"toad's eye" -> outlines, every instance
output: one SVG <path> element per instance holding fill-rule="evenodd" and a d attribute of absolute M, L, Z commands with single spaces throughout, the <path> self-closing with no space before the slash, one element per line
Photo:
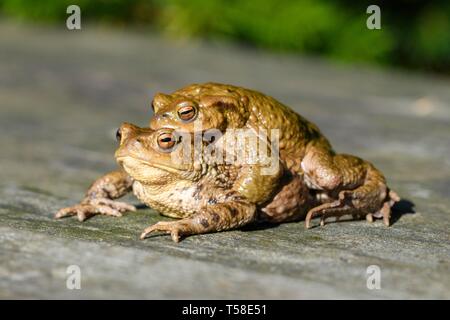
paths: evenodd
<path fill-rule="evenodd" d="M 175 145 L 176 141 L 175 137 L 170 133 L 163 133 L 159 135 L 158 140 L 158 146 L 165 150 L 172 148 Z"/>
<path fill-rule="evenodd" d="M 195 107 L 191 105 L 186 105 L 188 106 L 183 106 L 178 109 L 178 116 L 181 120 L 185 121 L 189 121 L 193 119 L 195 117 L 196 113 L 196 109 Z"/>
<path fill-rule="evenodd" d="M 122 135 L 120 128 L 118 128 L 116 132 L 116 139 L 119 143 L 120 141 L 121 143 Z"/>

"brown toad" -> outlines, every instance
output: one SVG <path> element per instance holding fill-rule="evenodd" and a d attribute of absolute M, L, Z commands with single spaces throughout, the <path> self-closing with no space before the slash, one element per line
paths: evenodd
<path fill-rule="evenodd" d="M 257 134 L 273 129 L 279 129 L 279 154 L 283 164 L 289 171 L 302 177 L 311 190 L 316 190 L 317 196 L 324 203 L 310 212 L 306 218 L 306 226 L 309 227 L 310 219 L 318 214 L 322 216 L 321 225 L 327 216 L 348 214 L 365 215 L 370 222 L 374 217 L 383 217 L 384 224 L 389 225 L 391 206 L 400 199 L 394 192 L 389 190 L 382 174 L 370 163 L 351 155 L 335 153 L 326 137 L 321 133 L 318 127 L 273 98 L 256 91 L 230 85 L 215 83 L 194 84 L 180 89 L 171 94 L 156 94 L 152 103 L 155 114 L 150 121 L 150 127 L 154 129 L 167 128 L 190 132 L 201 130 L 205 132 L 212 129 L 217 129 L 223 132 L 225 138 L 229 129 L 248 128 Z M 240 193 L 246 196 L 253 195 L 256 189 L 260 193 L 271 192 L 263 188 L 270 188 L 269 176 L 261 177 L 259 170 L 254 170 L 255 166 L 247 166 L 241 178 L 244 183 L 240 186 Z M 260 185 L 265 179 L 267 183 Z"/>
<path fill-rule="evenodd" d="M 354 156 L 334 153 L 328 140 L 322 135 L 317 127 L 274 99 L 252 90 L 226 85 L 208 83 L 201 85 L 194 85 L 181 89 L 170 95 L 156 94 L 153 104 L 156 113 L 150 123 L 151 130 L 124 124 L 118 132 L 121 145 L 116 154 L 118 162 L 126 169 L 112 172 L 94 182 L 81 204 L 61 210 L 56 214 L 56 218 L 76 214 L 81 221 L 94 214 L 120 216 L 122 212 L 136 209 L 132 206 L 114 200 L 132 190 L 144 202 L 166 215 L 183 220 L 172 222 L 161 222 L 147 229 L 144 234 L 157 230 L 168 231 L 177 242 L 180 235 L 217 231 L 235 228 L 256 220 L 279 222 L 294 220 L 306 216 L 307 228 L 311 218 L 320 214 L 322 225 L 327 217 L 349 214 L 366 217 L 370 221 L 374 217 L 383 217 L 385 224 L 389 224 L 390 208 L 398 198 L 395 193 L 389 190 L 382 174 L 371 164 Z M 175 132 L 185 132 L 195 135 L 199 133 L 207 137 L 206 142 L 225 152 L 230 129 L 247 128 L 259 138 L 259 143 L 271 147 L 272 142 L 264 133 L 271 129 L 279 129 L 279 166 L 270 174 L 262 174 L 263 166 L 258 162 L 251 164 L 243 164 L 214 162 L 207 163 L 204 158 L 187 157 L 192 161 L 189 165 L 173 163 L 173 151 L 163 152 L 164 146 L 170 145 L 170 149 L 178 144 Z M 207 134 L 212 128 L 224 133 L 214 142 Z"/>
<path fill-rule="evenodd" d="M 277 179 L 274 193 L 257 202 L 250 201 L 236 191 L 235 187 L 241 173 L 240 166 L 206 161 L 205 156 L 201 152 L 196 157 L 194 148 L 187 149 L 177 148 L 178 144 L 172 129 L 162 129 L 155 131 L 148 128 L 140 128 L 130 124 L 123 124 L 119 130 L 120 146 L 116 152 L 116 159 L 126 172 L 129 183 L 117 183 L 121 179 L 115 179 L 117 174 L 109 175 L 101 180 L 104 185 L 103 190 L 108 189 L 107 194 L 95 191 L 105 199 L 97 199 L 93 191 L 88 192 L 88 196 L 94 197 L 76 206 L 60 210 L 57 217 L 75 214 L 84 218 L 88 215 L 97 213 L 118 216 L 122 210 L 133 209 L 124 204 L 115 202 L 109 199 L 125 194 L 132 186 L 134 193 L 141 201 L 165 215 L 174 218 L 181 218 L 177 221 L 160 222 L 146 229 L 141 238 L 154 231 L 164 231 L 170 233 L 174 241 L 178 242 L 181 236 L 226 230 L 239 227 L 255 221 L 266 221 L 275 222 L 290 221 L 305 216 L 307 210 L 316 204 L 315 198 L 309 193 L 308 189 L 299 176 L 293 176 L 287 171 Z M 275 203 L 283 204 L 282 210 L 276 209 L 268 216 L 265 209 Z M 186 161 L 174 161 L 175 152 L 178 158 Z M 98 181 L 91 190 L 99 188 Z M 187 156 L 181 152 L 188 152 Z"/>

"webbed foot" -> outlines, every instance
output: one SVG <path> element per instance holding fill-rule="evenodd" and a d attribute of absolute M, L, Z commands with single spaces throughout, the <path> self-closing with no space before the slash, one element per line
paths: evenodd
<path fill-rule="evenodd" d="M 332 217 L 336 217 L 336 220 L 345 215 L 352 215 L 354 219 L 365 216 L 366 220 L 370 223 L 373 222 L 373 218 L 382 218 L 385 225 L 390 226 L 390 219 L 391 207 L 400 199 L 396 193 L 392 191 L 389 191 L 388 195 L 384 201 L 383 201 L 379 210 L 374 210 L 370 202 L 364 203 L 365 198 L 365 194 L 361 194 L 354 190 L 349 191 L 345 190 L 339 193 L 338 200 L 320 205 L 309 210 L 305 219 L 305 227 L 309 230 L 311 219 L 317 216 L 321 216 L 320 226 L 324 226 L 327 218 Z"/>
<path fill-rule="evenodd" d="M 161 221 L 151 226 L 146 228 L 141 235 L 139 239 L 145 239 L 150 233 L 158 231 L 164 232 L 171 235 L 172 240 L 177 243 L 179 242 L 182 235 L 186 235 L 192 233 L 192 228 L 187 221 L 180 220 L 178 221 Z"/>
<path fill-rule="evenodd" d="M 98 198 L 96 199 L 91 199 L 85 200 L 79 204 L 73 206 L 60 209 L 55 215 L 55 219 L 76 215 L 79 221 L 81 222 L 97 214 L 99 214 L 117 217 L 121 217 L 123 212 L 132 211 L 136 211 L 136 208 L 132 205 L 122 202 L 120 202 L 105 198 Z"/>

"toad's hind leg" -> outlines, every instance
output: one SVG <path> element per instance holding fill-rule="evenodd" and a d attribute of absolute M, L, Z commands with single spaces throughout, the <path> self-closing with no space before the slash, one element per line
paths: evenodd
<path fill-rule="evenodd" d="M 307 215 L 305 221 L 306 228 L 310 228 L 310 220 L 316 216 L 321 216 L 321 225 L 324 225 L 326 218 L 334 216 L 338 218 L 342 216 L 351 214 L 355 217 L 365 216 L 370 223 L 374 217 L 379 218 L 383 218 L 385 225 L 389 226 L 391 208 L 396 201 L 400 201 L 395 192 L 389 190 L 382 174 L 370 164 L 366 163 L 366 171 L 365 178 L 362 185 L 352 190 L 344 190 L 339 192 L 338 199 L 329 203 L 325 203 L 310 210 Z"/>
<path fill-rule="evenodd" d="M 342 216 L 351 214 L 355 217 L 359 216 L 357 213 L 358 211 L 350 205 L 344 203 L 340 201 L 335 201 L 335 202 L 323 204 L 310 210 L 305 220 L 306 222 L 306 228 L 310 228 L 310 220 L 317 215 L 321 216 L 320 224 L 322 227 L 325 223 L 326 218 L 334 216 L 338 220 Z"/>
<path fill-rule="evenodd" d="M 303 171 L 306 184 L 312 189 L 330 191 L 334 190 L 343 184 L 344 179 L 341 164 L 336 161 L 336 157 L 327 140 L 321 140 L 318 142 L 314 142 L 308 145 L 305 155 L 301 162 L 301 171 Z"/>
<path fill-rule="evenodd" d="M 260 220 L 275 223 L 295 221 L 305 217 L 308 210 L 317 204 L 309 190 L 300 176 L 295 174 L 287 173 L 283 178 L 282 183 L 283 187 L 275 194 L 271 202 L 267 203 L 261 210 L 259 217 Z"/>

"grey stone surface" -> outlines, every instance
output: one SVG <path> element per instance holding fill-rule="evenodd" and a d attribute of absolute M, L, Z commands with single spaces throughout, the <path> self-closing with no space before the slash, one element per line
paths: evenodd
<path fill-rule="evenodd" d="M 112 31 L 86 26 L 79 32 L 66 31 L 64 27 L 51 29 L 0 23 L 0 30 L 0 277 L 0 298 L 364 298 L 450 298 L 450 80 L 404 72 L 331 65 L 320 60 L 267 54 L 251 50 L 228 47 L 221 44 L 175 43 L 145 33 Z M 386 228 L 379 222 L 369 225 L 363 221 L 331 223 L 322 228 L 305 230 L 302 223 L 292 223 L 266 228 L 257 228 L 190 237 L 175 245 L 168 236 L 156 236 L 141 242 L 137 237 L 145 227 L 163 218 L 147 207 L 121 218 L 95 217 L 83 223 L 72 218 L 56 221 L 51 218 L 58 208 L 76 203 L 93 180 L 114 167 L 115 130 L 123 120 L 145 126 L 150 116 L 150 100 L 156 91 L 171 91 L 190 82 L 221 81 L 254 88 L 274 96 L 319 125 L 338 151 L 356 154 L 373 162 L 385 173 L 391 186 L 405 199 L 396 209 L 393 227 Z M 74 264 L 80 266 L 82 273 L 82 290 L 66 290 L 66 267 Z M 368 290 L 366 286 L 366 267 L 377 264 L 381 269 L 381 290 Z"/>

